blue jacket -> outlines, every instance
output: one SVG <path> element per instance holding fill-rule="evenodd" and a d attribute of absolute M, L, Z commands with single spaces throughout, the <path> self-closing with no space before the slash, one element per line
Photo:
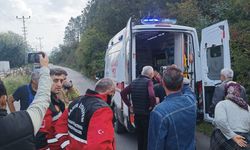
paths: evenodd
<path fill-rule="evenodd" d="M 188 85 L 184 85 L 182 91 L 177 93 L 171 94 L 166 97 L 163 102 L 156 106 L 150 115 L 150 120 L 148 136 L 148 150 L 195 150 L 195 137 L 196 115 L 196 98 L 190 87 Z"/>

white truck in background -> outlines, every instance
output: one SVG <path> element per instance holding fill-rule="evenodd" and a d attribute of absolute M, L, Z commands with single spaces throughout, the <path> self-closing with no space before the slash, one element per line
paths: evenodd
<path fill-rule="evenodd" d="M 112 107 L 114 111 L 115 121 L 115 129 L 117 133 L 121 133 L 125 129 L 130 132 L 133 132 L 135 127 L 134 124 L 133 114 L 130 114 L 129 109 L 122 100 L 120 96 L 120 91 L 122 90 L 134 80 L 140 73 L 143 66 L 150 65 L 159 69 L 164 66 L 175 64 L 184 71 L 185 76 L 191 80 L 191 85 L 195 92 L 197 97 L 197 115 L 202 117 L 205 121 L 212 121 L 212 118 L 209 113 L 209 107 L 210 107 L 215 85 L 220 82 L 220 70 L 225 67 L 231 68 L 229 45 L 229 31 L 227 21 L 223 21 L 208 27 L 202 30 L 201 43 L 199 44 L 197 33 L 195 28 L 184 26 L 163 23 L 158 19 L 150 19 L 144 20 L 144 24 L 132 26 L 132 22 L 130 18 L 125 28 L 123 29 L 112 38 L 108 44 L 105 57 L 105 64 L 104 77 L 112 78 L 116 82 L 117 89 L 112 102 Z"/>
<path fill-rule="evenodd" d="M 9 61 L 0 61 L 0 73 L 5 73 L 10 71 L 10 65 Z"/>

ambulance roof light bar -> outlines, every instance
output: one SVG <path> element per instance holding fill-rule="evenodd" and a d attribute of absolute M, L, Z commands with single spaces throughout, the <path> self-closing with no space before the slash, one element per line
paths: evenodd
<path fill-rule="evenodd" d="M 141 23 L 145 25 L 150 24 L 176 24 L 177 20 L 176 19 L 164 18 L 143 18 L 145 19 L 141 19 Z"/>

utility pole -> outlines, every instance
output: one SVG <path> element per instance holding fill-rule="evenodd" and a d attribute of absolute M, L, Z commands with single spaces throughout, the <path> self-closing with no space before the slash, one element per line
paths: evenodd
<path fill-rule="evenodd" d="M 25 16 L 20 17 L 16 16 L 16 19 L 22 19 L 23 23 L 23 35 L 25 44 L 27 44 L 27 29 L 25 25 L 25 20 L 32 18 L 30 16 L 28 17 L 23 17 Z"/>
<path fill-rule="evenodd" d="M 39 40 L 40 50 L 41 52 L 42 50 L 42 44 L 41 39 L 42 41 L 43 37 L 38 37 L 35 39 Z"/>

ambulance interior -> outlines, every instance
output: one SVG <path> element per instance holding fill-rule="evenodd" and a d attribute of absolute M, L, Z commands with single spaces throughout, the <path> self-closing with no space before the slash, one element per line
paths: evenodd
<path fill-rule="evenodd" d="M 192 39 L 190 35 L 182 32 L 176 32 L 156 31 L 147 31 L 143 32 L 137 32 L 135 36 L 136 36 L 136 76 L 140 75 L 143 66 L 149 65 L 154 67 L 157 71 L 161 71 L 162 70 L 162 66 L 166 66 L 168 65 L 175 64 L 183 70 L 189 66 L 188 58 L 185 56 L 188 56 L 188 53 L 193 53 Z"/>

